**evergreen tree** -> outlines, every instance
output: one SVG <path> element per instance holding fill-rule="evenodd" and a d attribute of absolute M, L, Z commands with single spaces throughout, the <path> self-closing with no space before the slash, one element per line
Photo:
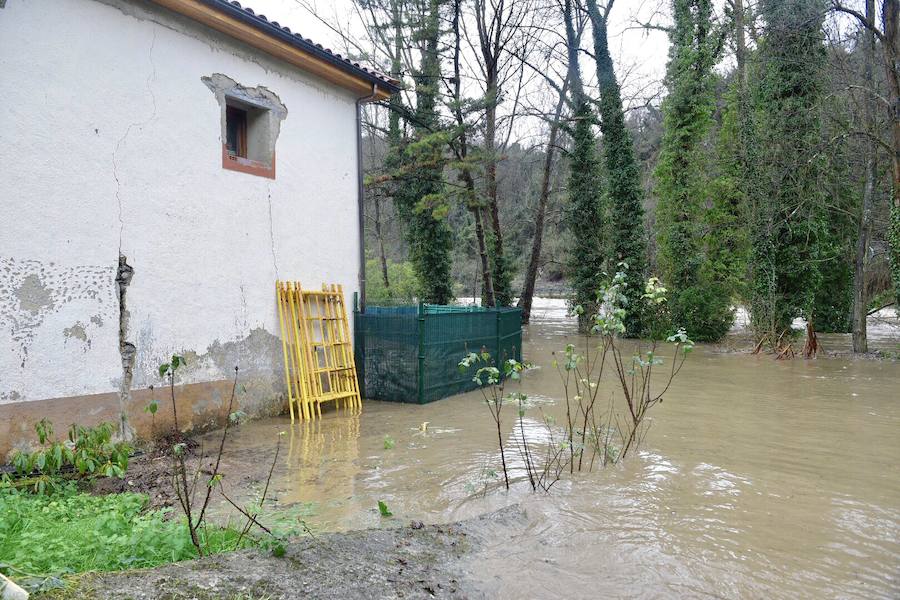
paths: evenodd
<path fill-rule="evenodd" d="M 823 169 L 818 153 L 821 131 L 819 109 L 822 87 L 822 67 L 826 58 L 822 38 L 823 7 L 820 0 L 763 0 L 759 6 L 767 27 L 759 47 L 759 72 L 755 80 L 756 123 L 754 137 L 756 163 L 753 193 L 751 305 L 752 324 L 757 341 L 775 347 L 787 344 L 791 335 L 791 324 L 794 317 L 805 316 L 815 322 L 814 301 L 822 279 L 818 264 L 822 258 L 821 243 L 826 233 L 820 177 Z"/>
<path fill-rule="evenodd" d="M 615 74 L 608 43 L 607 20 L 611 2 L 602 13 L 599 9 L 596 0 L 587 0 L 587 5 L 592 24 L 597 77 L 600 96 L 600 127 L 603 138 L 603 151 L 607 180 L 607 191 L 612 233 L 612 253 L 615 261 L 628 264 L 625 295 L 630 307 L 640 306 L 646 267 L 646 246 L 644 236 L 644 214 L 639 170 L 630 133 L 626 126 L 620 90 Z M 637 337 L 643 333 L 640 310 L 629 310 L 625 324 L 627 337 Z"/>
<path fill-rule="evenodd" d="M 712 68 L 716 61 L 719 45 L 712 23 L 712 0 L 672 0 L 674 25 L 670 32 L 670 54 L 666 79 L 668 94 L 663 104 L 664 132 L 656 174 L 659 202 L 657 212 L 659 263 L 664 282 L 670 287 L 670 311 L 674 327 L 685 327 L 693 338 L 702 341 L 716 341 L 726 334 L 733 320 L 728 291 L 723 283 L 710 276 L 715 272 L 705 268 L 708 259 L 706 242 L 716 248 L 719 242 L 707 233 L 706 222 L 711 213 L 707 208 L 710 190 L 706 167 L 708 160 L 702 144 L 711 129 L 714 107 L 714 83 Z"/>

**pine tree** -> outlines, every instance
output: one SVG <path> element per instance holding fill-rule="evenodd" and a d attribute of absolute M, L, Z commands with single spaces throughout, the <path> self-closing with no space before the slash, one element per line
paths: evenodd
<path fill-rule="evenodd" d="M 712 0 L 672 0 L 674 25 L 670 32 L 671 47 L 666 79 L 668 94 L 663 104 L 664 132 L 656 174 L 659 202 L 657 211 L 659 262 L 663 280 L 670 288 L 670 308 L 673 326 L 686 328 L 693 338 L 702 341 L 716 341 L 726 334 L 733 320 L 728 291 L 723 283 L 709 276 L 713 274 L 706 266 L 708 260 L 706 242 L 716 248 L 718 244 L 706 227 L 710 189 L 706 168 L 707 162 L 703 144 L 711 127 L 714 108 L 713 67 L 716 61 L 719 45 L 711 20 Z"/>

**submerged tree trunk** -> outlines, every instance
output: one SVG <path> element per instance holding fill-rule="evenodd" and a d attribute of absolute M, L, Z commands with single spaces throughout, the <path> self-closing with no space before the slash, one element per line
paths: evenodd
<path fill-rule="evenodd" d="M 562 111 L 565 105 L 569 78 L 567 77 L 559 94 L 558 100 L 550 126 L 549 136 L 543 170 L 541 188 L 535 220 L 535 230 L 530 258 L 526 273 L 523 289 L 517 305 L 522 309 L 522 323 L 529 323 L 537 274 L 540 262 L 545 215 L 550 193 L 550 187 L 552 176 L 552 171 Z"/>
<path fill-rule="evenodd" d="M 867 93 L 864 101 L 866 129 L 869 135 L 866 150 L 865 184 L 859 216 L 858 233 L 854 263 L 853 286 L 852 343 L 854 353 L 867 353 L 867 312 L 868 300 L 866 286 L 866 266 L 877 172 L 876 164 L 877 152 L 874 112 L 871 92 Z M 866 19 L 869 25 L 865 33 L 866 44 L 864 78 L 866 87 L 870 90 L 874 90 L 874 81 L 873 72 L 876 48 L 874 31 L 875 25 L 875 0 L 866 0 Z"/>

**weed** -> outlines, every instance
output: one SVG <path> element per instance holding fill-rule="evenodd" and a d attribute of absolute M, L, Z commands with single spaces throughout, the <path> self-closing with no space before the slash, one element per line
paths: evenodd
<path fill-rule="evenodd" d="M 68 482 L 58 488 L 56 493 L 38 496 L 11 489 L 0 490 L 0 569 L 16 577 L 17 581 L 89 571 L 110 571 L 134 568 L 144 568 L 191 558 L 196 555 L 187 528 L 180 521 L 165 519 L 165 510 L 144 512 L 148 497 L 140 494 L 126 493 L 97 496 L 78 492 L 74 483 Z M 200 532 L 207 552 L 214 553 L 233 549 L 241 531 L 229 528 L 207 526 Z M 242 546 L 252 546 L 252 540 L 243 540 Z"/>

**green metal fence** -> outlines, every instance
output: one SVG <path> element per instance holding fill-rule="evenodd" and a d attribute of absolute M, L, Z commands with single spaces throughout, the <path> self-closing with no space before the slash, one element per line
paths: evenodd
<path fill-rule="evenodd" d="M 513 358 L 521 360 L 521 308 L 487 308 L 421 304 L 416 306 L 379 307 L 367 306 L 364 313 L 354 310 L 355 356 L 363 398 L 414 403 L 425 403 L 473 389 L 472 374 L 460 373 L 457 365 L 467 352 L 476 352 L 485 349 L 498 361 Z"/>

